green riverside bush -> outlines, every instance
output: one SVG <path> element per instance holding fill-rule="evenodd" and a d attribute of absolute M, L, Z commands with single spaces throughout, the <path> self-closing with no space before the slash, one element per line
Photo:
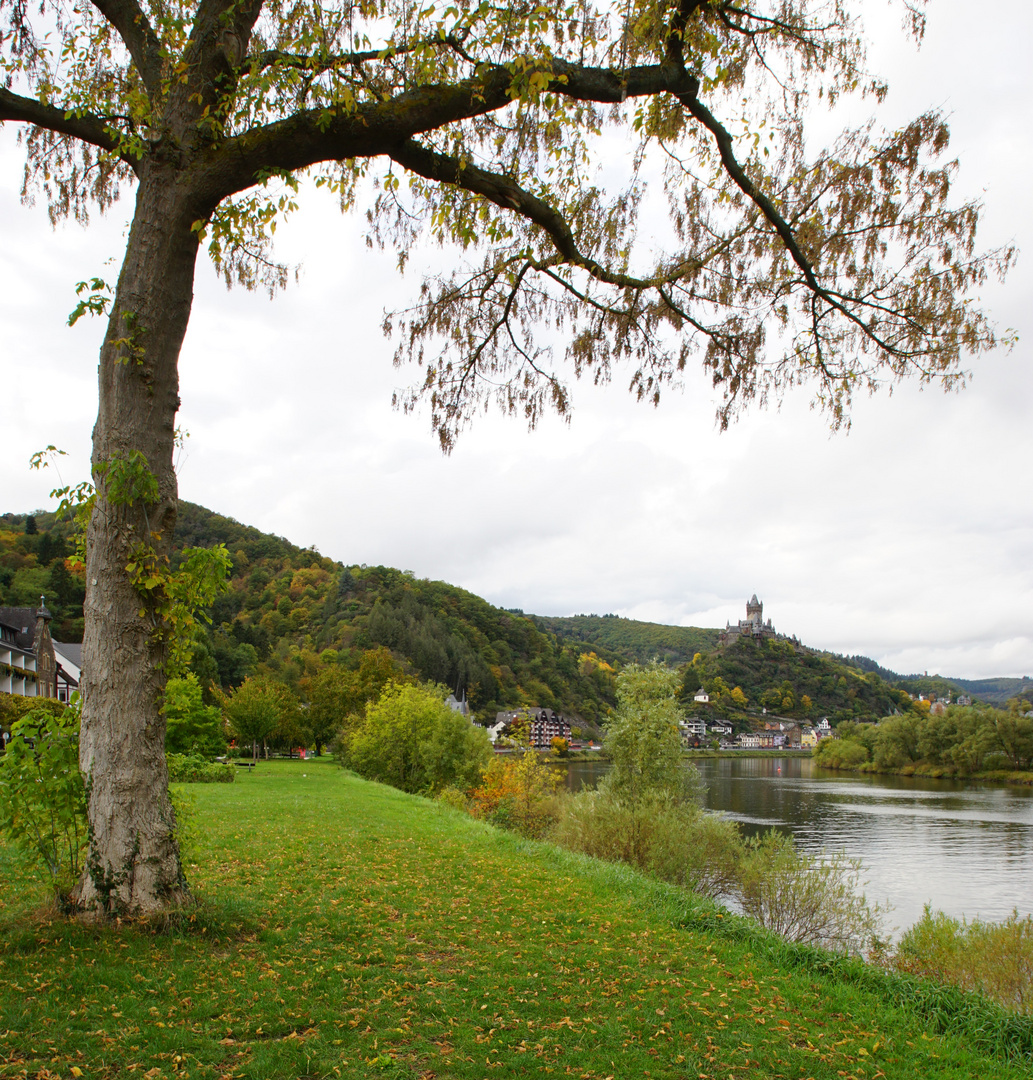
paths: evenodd
<path fill-rule="evenodd" d="M 744 848 L 735 823 L 703 811 L 692 802 L 679 802 L 659 795 L 634 802 L 617 798 L 605 792 L 586 791 L 560 801 L 559 818 L 550 838 L 568 849 L 610 861 L 626 863 L 656 877 L 713 898 L 727 895 L 733 891 Z"/>
<path fill-rule="evenodd" d="M 792 838 L 772 830 L 762 836 L 751 838 L 746 842 L 746 856 L 739 866 L 734 894 L 744 913 L 789 942 L 813 945 L 843 953 L 864 954 L 877 945 L 881 911 L 878 905 L 870 905 L 860 890 L 860 864 L 841 855 L 815 859 L 795 848 Z"/>
<path fill-rule="evenodd" d="M 449 786 L 465 789 L 474 788 L 491 758 L 491 747 L 485 731 L 445 704 L 445 687 L 389 684 L 376 702 L 367 704 L 365 715 L 335 749 L 343 751 L 339 761 L 366 778 L 388 784 L 411 793 L 433 793 Z"/>

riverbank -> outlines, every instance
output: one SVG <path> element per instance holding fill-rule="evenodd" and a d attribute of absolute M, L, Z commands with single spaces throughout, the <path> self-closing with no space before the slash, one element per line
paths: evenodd
<path fill-rule="evenodd" d="M 38 912 L 45 895 L 0 847 L 0 1033 L 2 1075 L 112 1077 L 132 1071 L 157 1077 L 367 1077 L 481 1080 L 485 1077 L 574 1076 L 587 1080 L 636 1076 L 707 1079 L 731 1075 L 806 1077 L 1028 1077 L 1033 1025 L 974 997 L 782 942 L 711 904 L 618 866 L 599 863 L 492 829 L 456 811 L 353 777 L 327 762 L 262 762 L 231 785 L 188 786 L 196 810 L 187 843 L 187 872 L 202 903 L 178 929 L 81 927 Z"/>
<path fill-rule="evenodd" d="M 963 773 L 944 765 L 932 765 L 925 763 L 914 763 L 891 769 L 877 767 L 874 762 L 866 762 L 852 767 L 842 764 L 829 764 L 816 758 L 816 763 L 820 768 L 830 771 L 855 773 L 869 775 L 893 776 L 923 779 L 940 779 L 966 783 L 1006 784 L 1021 786 L 1033 786 L 1033 772 L 1013 770 L 988 770 L 972 773 Z"/>
<path fill-rule="evenodd" d="M 713 759 L 738 759 L 753 758 L 768 759 L 778 757 L 801 758 L 809 758 L 813 755 L 811 749 L 790 749 L 772 750 L 751 748 L 742 750 L 736 749 L 715 750 L 711 749 L 687 749 L 683 751 L 683 757 L 688 760 Z M 572 751 L 566 755 L 555 759 L 560 764 L 571 762 L 598 762 L 609 763 L 610 759 L 603 750 L 592 751 L 580 750 Z"/>
<path fill-rule="evenodd" d="M 732 759 L 755 758 L 767 759 L 779 757 L 796 758 L 809 758 L 813 756 L 810 748 L 800 749 L 765 749 L 751 748 L 742 750 L 736 749 L 719 750 L 705 749 L 684 751 L 684 756 L 697 759 Z"/>

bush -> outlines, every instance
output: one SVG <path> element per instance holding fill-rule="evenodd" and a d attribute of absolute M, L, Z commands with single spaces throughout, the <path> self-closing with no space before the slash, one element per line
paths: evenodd
<path fill-rule="evenodd" d="M 859 742 L 851 738 L 829 739 L 824 739 L 819 743 L 814 752 L 815 763 L 824 768 L 849 770 L 854 769 L 865 763 L 869 757 L 867 749 Z"/>
<path fill-rule="evenodd" d="M 610 861 L 626 863 L 654 876 L 715 899 L 731 893 L 737 880 L 738 866 L 743 854 L 743 844 L 734 822 L 703 811 L 691 803 L 681 803 L 662 797 L 641 800 L 634 803 L 613 798 L 602 792 L 585 791 L 562 801 L 559 819 L 551 837 L 557 843 L 572 850 Z"/>
<path fill-rule="evenodd" d="M 44 712 L 54 716 L 62 716 L 68 707 L 56 699 L 27 697 L 0 692 L 0 729 L 10 732 L 14 724 L 30 712 Z"/>
<path fill-rule="evenodd" d="M 1002 923 L 957 920 L 941 912 L 932 912 L 927 905 L 922 919 L 904 934 L 892 962 L 899 970 L 981 993 L 1002 1005 L 1023 1014 L 1033 1014 L 1033 916 L 1019 917 L 1016 911 Z"/>
<path fill-rule="evenodd" d="M 11 737 L 5 753 L 0 759 L 0 833 L 6 834 L 62 900 L 67 899 L 82 870 L 87 837 L 85 788 L 78 764 L 79 738 L 79 715 L 76 708 L 64 708 L 57 714 L 52 707 L 33 709 L 11 725 Z"/>
<path fill-rule="evenodd" d="M 557 801 L 554 797 L 560 779 L 547 762 L 532 748 L 525 746 L 511 755 L 494 756 L 484 773 L 480 784 L 471 794 L 470 811 L 474 816 L 532 838 L 542 838 L 557 819 Z"/>
<path fill-rule="evenodd" d="M 881 910 L 877 905 L 871 906 L 858 890 L 860 883 L 860 864 L 841 855 L 820 859 L 801 853 L 790 838 L 772 830 L 761 837 L 747 840 L 746 854 L 739 866 L 735 895 L 744 913 L 788 941 L 818 946 L 839 952 L 865 954 L 877 943 Z"/>
<path fill-rule="evenodd" d="M 491 754 L 487 732 L 444 704 L 445 690 L 441 687 L 389 684 L 376 703 L 368 703 L 365 716 L 344 739 L 342 762 L 364 777 L 416 793 L 432 793 L 450 785 L 466 789 L 478 783 Z"/>
<path fill-rule="evenodd" d="M 209 761 L 205 758 L 198 755 L 188 755 L 170 753 L 166 755 L 170 783 L 230 783 L 235 781 L 235 768 L 232 764 Z"/>
<path fill-rule="evenodd" d="M 469 800 L 467 796 L 464 792 L 453 786 L 449 786 L 442 789 L 435 797 L 437 801 L 453 809 L 462 811 L 464 813 L 469 811 Z"/>

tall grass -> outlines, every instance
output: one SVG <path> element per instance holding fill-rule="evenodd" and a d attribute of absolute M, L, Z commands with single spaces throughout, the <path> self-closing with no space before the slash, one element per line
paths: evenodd
<path fill-rule="evenodd" d="M 634 802 L 611 797 L 599 792 L 586 791 L 562 801 L 558 822 L 549 837 L 563 847 L 609 861 L 625 863 L 668 882 L 685 887 L 711 898 L 719 898 L 733 890 L 744 848 L 734 824 L 715 815 L 705 813 L 691 803 L 678 802 L 659 796 Z"/>
<path fill-rule="evenodd" d="M 1009 1008 L 1025 1015 L 1033 1014 L 1033 916 L 1020 917 L 1016 911 L 1001 923 L 958 920 L 940 912 L 933 912 L 927 905 L 922 919 L 904 934 L 892 962 L 897 969 L 969 990 L 976 991 Z"/>

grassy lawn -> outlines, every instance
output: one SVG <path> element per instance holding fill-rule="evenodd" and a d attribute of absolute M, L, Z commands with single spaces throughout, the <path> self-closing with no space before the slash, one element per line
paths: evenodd
<path fill-rule="evenodd" d="M 327 762 L 265 762 L 232 785 L 192 785 L 197 821 L 187 850 L 188 874 L 202 903 L 191 925 L 165 932 L 87 928 L 39 914 L 46 894 L 0 852 L 0 1076 L 55 1077 L 341 1077 L 498 1078 L 519 1076 L 737 1078 L 1029 1077 L 1030 1062 L 984 1056 L 964 1034 L 942 1038 L 894 1002 L 883 976 L 850 978 L 854 965 L 813 963 L 701 902 L 617 867 L 599 865 L 495 831 L 451 810 L 349 776 Z"/>

